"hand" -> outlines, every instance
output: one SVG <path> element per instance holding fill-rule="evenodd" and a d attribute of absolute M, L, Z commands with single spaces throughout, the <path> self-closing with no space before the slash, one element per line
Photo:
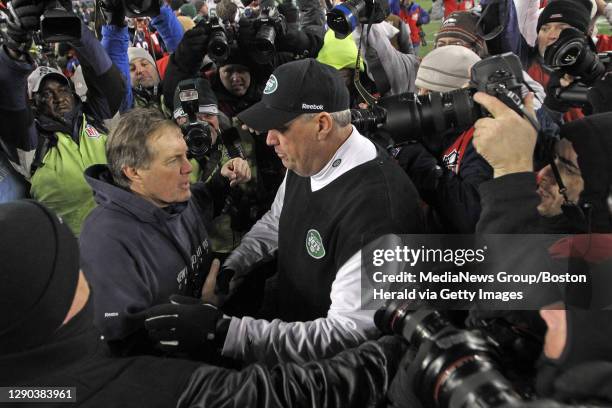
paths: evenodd
<path fill-rule="evenodd" d="M 119 0 L 102 0 L 101 7 L 104 17 L 106 24 L 120 27 L 124 27 L 126 25 L 125 20 L 125 13 L 122 2 Z"/>
<path fill-rule="evenodd" d="M 595 2 L 597 6 L 597 11 L 596 16 L 600 16 L 605 14 L 605 9 L 607 4 L 605 0 L 595 0 Z"/>
<path fill-rule="evenodd" d="M 571 104 L 563 101 L 557 96 L 557 94 L 561 88 L 567 88 L 572 83 L 574 78 L 568 74 L 564 74 L 561 78 L 557 72 L 552 72 L 546 87 L 546 96 L 543 104 L 548 108 L 554 111 L 564 113 L 568 111 L 571 107 Z"/>
<path fill-rule="evenodd" d="M 230 187 L 233 187 L 238 184 L 243 184 L 248 182 L 251 178 L 251 170 L 247 161 L 241 158 L 234 158 L 225 163 L 221 169 L 221 175 L 229 180 L 230 180 Z"/>
<path fill-rule="evenodd" d="M 533 171 L 533 155 L 537 136 L 537 132 L 529 122 L 496 98 L 478 91 L 473 98 L 491 113 L 492 118 L 481 118 L 474 125 L 475 129 L 473 143 L 477 151 L 494 169 L 494 178 L 512 173 Z M 530 93 L 525 99 L 525 107 L 528 113 L 535 117 L 533 106 L 533 94 Z"/>
<path fill-rule="evenodd" d="M 26 52 L 30 45 L 32 37 L 31 32 L 37 30 L 40 25 L 40 18 L 43 12 L 44 7 L 42 2 L 37 2 L 30 0 L 15 0 L 8 4 L 8 10 L 2 10 L 7 16 L 7 28 L 5 36 L 7 48 L 12 58 L 17 58 L 22 54 Z"/>
<path fill-rule="evenodd" d="M 403 146 L 397 157 L 398 163 L 408 175 L 420 192 L 425 191 L 435 191 L 437 187 L 439 178 L 443 175 L 443 170 L 438 164 L 437 159 L 420 143 L 411 143 Z"/>
<path fill-rule="evenodd" d="M 221 293 L 217 292 L 216 287 L 220 269 L 220 262 L 218 259 L 214 259 L 207 277 L 202 289 L 201 296 L 202 302 L 207 303 L 218 306 L 225 304 L 226 293 Z"/>
<path fill-rule="evenodd" d="M 198 69 L 203 58 L 207 51 L 209 39 L 209 30 L 204 24 L 199 24 L 192 29 L 185 32 L 174 54 L 174 58 L 177 65 L 185 72 L 194 72 Z"/>
<path fill-rule="evenodd" d="M 40 19 L 44 9 L 44 2 L 37 0 L 12 0 L 10 4 L 11 14 L 15 23 L 23 30 L 29 32 L 38 30 L 40 26 Z"/>
<path fill-rule="evenodd" d="M 171 295 L 169 304 L 157 305 L 145 311 L 145 326 L 150 338 L 154 340 L 159 348 L 167 352 L 176 353 L 200 354 L 208 348 L 218 345 L 217 332 L 217 325 L 223 314 L 216 306 L 201 302 L 200 300 L 179 295 Z"/>

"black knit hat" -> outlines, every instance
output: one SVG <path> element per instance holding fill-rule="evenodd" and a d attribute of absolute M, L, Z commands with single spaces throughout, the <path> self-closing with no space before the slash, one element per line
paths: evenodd
<path fill-rule="evenodd" d="M 537 31 L 539 32 L 542 25 L 555 22 L 559 22 L 568 24 L 576 28 L 585 33 L 587 32 L 590 22 L 590 10 L 587 10 L 582 2 L 574 0 L 557 0 L 549 3 L 540 14 L 537 25 Z"/>
<path fill-rule="evenodd" d="M 8 354 L 30 349 L 46 342 L 61 325 L 73 301 L 79 276 L 79 255 L 77 242 L 74 235 L 62 220 L 41 204 L 32 200 L 22 200 L 0 205 L 0 311 L 0 355 Z"/>
<path fill-rule="evenodd" d="M 436 42 L 441 38 L 451 37 L 459 39 L 469 44 L 470 48 L 479 56 L 482 58 L 488 55 L 486 43 L 484 39 L 476 33 L 479 33 L 478 26 L 479 17 L 478 15 L 468 11 L 452 12 L 443 22 L 435 37 Z"/>

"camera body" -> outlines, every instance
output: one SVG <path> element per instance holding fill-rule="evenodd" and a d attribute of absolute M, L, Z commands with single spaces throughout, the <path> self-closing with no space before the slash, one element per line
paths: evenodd
<path fill-rule="evenodd" d="M 545 64 L 561 74 L 569 74 L 577 80 L 568 87 L 555 89 L 555 97 L 576 107 L 583 107 L 588 104 L 587 93 L 590 86 L 612 68 L 612 52 L 596 54 L 594 45 L 587 36 L 576 28 L 570 27 L 563 30 L 556 41 L 546 48 L 544 56 Z"/>
<path fill-rule="evenodd" d="M 526 405 L 521 395 L 515 390 L 515 386 L 504 374 L 504 367 L 501 363 L 503 354 L 514 354 L 513 350 L 509 350 L 503 345 L 521 343 L 524 339 L 524 334 L 519 331 L 510 331 L 512 339 L 503 338 L 509 331 L 502 331 L 502 339 L 498 338 L 496 331 L 486 326 L 476 328 L 471 330 L 458 328 L 441 312 L 425 308 L 413 309 L 414 305 L 407 303 L 399 304 L 393 302 L 375 312 L 375 323 L 383 333 L 401 335 L 417 352 L 416 356 L 409 367 L 411 384 L 404 384 L 415 392 L 420 401 L 426 408 L 511 407 L 522 407 Z M 531 356 L 530 363 L 536 358 Z"/>
<path fill-rule="evenodd" d="M 387 0 L 348 0 L 337 5 L 327 13 L 327 23 L 330 29 L 334 31 L 336 38 L 343 39 L 352 33 L 359 24 L 376 24 L 385 20 L 390 11 Z"/>
<path fill-rule="evenodd" d="M 228 37 L 228 33 L 218 17 L 214 16 L 207 21 L 203 21 L 201 24 L 209 30 L 210 34 L 207 50 L 208 49 L 207 55 L 217 64 L 224 62 L 229 57 L 233 39 Z"/>
<path fill-rule="evenodd" d="M 258 17 L 253 20 L 253 26 L 256 33 L 253 42 L 254 50 L 250 55 L 254 58 L 256 63 L 263 64 L 269 63 L 272 59 L 276 50 L 276 44 L 277 38 L 284 36 L 286 32 L 284 18 L 280 13 L 276 7 L 263 7 Z"/>
<path fill-rule="evenodd" d="M 352 122 L 359 131 L 366 134 L 375 131 L 382 131 L 396 143 L 402 143 L 412 141 L 427 141 L 429 145 L 439 145 L 440 141 L 432 140 L 449 129 L 453 129 L 459 132 L 469 129 L 479 118 L 489 115 L 481 106 L 473 101 L 473 95 L 479 90 L 499 99 L 520 114 L 523 106 L 521 97 L 523 77 L 521 64 L 517 56 L 511 53 L 506 53 L 489 57 L 479 62 L 472 67 L 469 87 L 442 93 L 434 92 L 420 96 L 408 93 L 381 98 L 375 105 L 368 109 L 351 109 Z"/>
<path fill-rule="evenodd" d="M 198 93 L 194 82 L 193 84 L 185 84 L 179 85 L 179 96 L 181 107 L 188 117 L 188 122 L 181 126 L 181 130 L 188 148 L 188 156 L 197 160 L 202 160 L 212 148 L 212 131 L 209 123 L 198 121 L 196 114 L 199 108 Z"/>

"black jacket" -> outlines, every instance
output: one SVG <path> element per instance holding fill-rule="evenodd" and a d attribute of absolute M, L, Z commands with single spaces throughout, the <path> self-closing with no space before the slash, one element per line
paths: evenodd
<path fill-rule="evenodd" d="M 281 407 L 298 406 L 321 407 L 371 407 L 380 405 L 396 370 L 404 348 L 398 339 L 390 338 L 377 342 L 368 342 L 358 348 L 342 352 L 333 358 L 303 365 L 285 364 L 269 369 L 259 365 L 252 365 L 238 371 L 177 359 L 150 357 L 116 358 L 109 357 L 108 350 L 91 325 L 91 308 L 90 304 L 64 326 L 44 345 L 28 351 L 9 355 L 0 355 L 0 386 L 76 387 L 76 407 L 160 407 Z"/>

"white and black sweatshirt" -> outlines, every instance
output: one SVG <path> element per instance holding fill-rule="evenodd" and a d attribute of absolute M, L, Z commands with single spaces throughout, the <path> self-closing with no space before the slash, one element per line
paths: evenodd
<path fill-rule="evenodd" d="M 378 151 L 373 143 L 353 129 L 352 134 L 319 173 L 310 177 L 301 177 L 289 170 L 278 191 L 272 207 L 243 239 L 240 245 L 226 260 L 225 266 L 235 270 L 238 276 L 248 273 L 257 264 L 278 255 L 279 303 L 280 317 L 270 322 L 246 317 L 232 319 L 223 349 L 223 355 L 247 361 L 257 361 L 273 364 L 280 361 L 302 362 L 326 357 L 356 345 L 379 334 L 373 322 L 373 310 L 362 310 L 361 285 L 361 252 L 363 236 L 376 237 L 387 234 L 420 233 L 424 228 L 416 190 L 404 172 L 383 151 Z"/>

